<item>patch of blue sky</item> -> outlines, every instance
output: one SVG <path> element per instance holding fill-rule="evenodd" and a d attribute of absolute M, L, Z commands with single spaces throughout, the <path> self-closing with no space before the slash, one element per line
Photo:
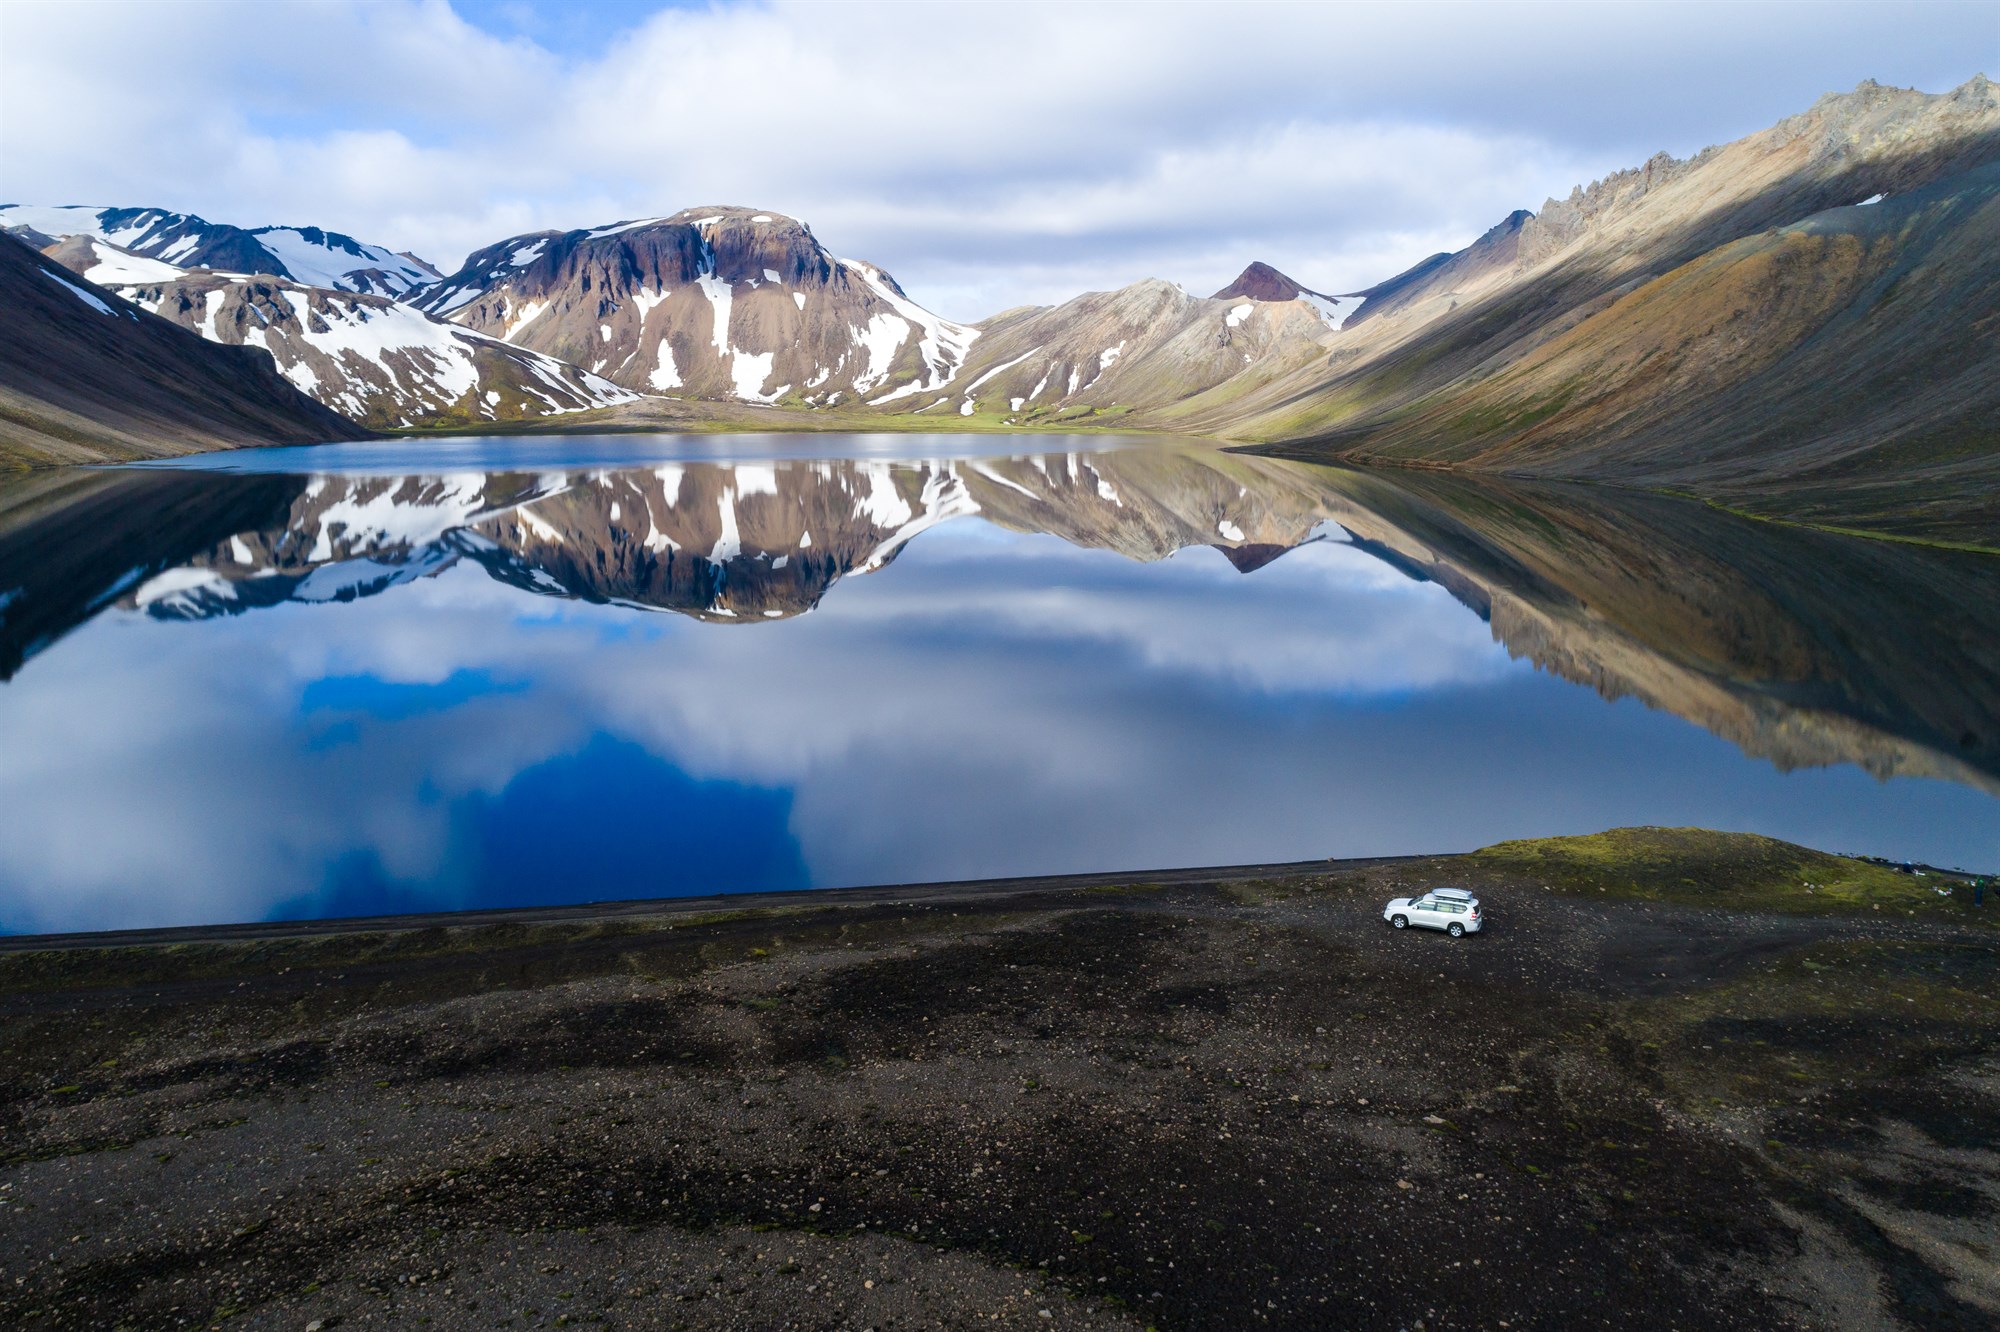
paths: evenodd
<path fill-rule="evenodd" d="M 702 0 L 452 0 L 452 9 L 467 22 L 498 38 L 526 40 L 557 56 L 572 59 L 589 59 L 600 55 L 619 38 L 663 11 L 675 9 L 704 11 L 731 7 Z"/>
<path fill-rule="evenodd" d="M 379 720 L 399 720 L 447 710 L 475 698 L 527 688 L 523 682 L 503 683 L 484 670 L 455 670 L 441 680 L 430 682 L 398 681 L 367 674 L 330 676 L 308 681 L 301 693 L 299 709 L 302 716 L 327 713 L 367 716 Z"/>

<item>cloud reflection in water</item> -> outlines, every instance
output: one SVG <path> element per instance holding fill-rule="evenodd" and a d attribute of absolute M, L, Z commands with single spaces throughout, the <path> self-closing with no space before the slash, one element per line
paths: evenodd
<path fill-rule="evenodd" d="M 1110 493 L 1072 540 L 1028 530 L 1032 496 L 1007 513 L 983 490 L 979 513 L 923 529 L 879 572 L 828 586 L 669 577 L 633 560 L 669 499 L 711 511 L 777 482 L 719 470 L 707 488 L 682 479 L 642 517 L 621 477 L 537 479 L 532 514 L 486 520 L 458 486 L 461 524 L 422 539 L 461 542 L 442 557 L 358 543 L 397 575 L 348 600 L 239 605 L 256 590 L 144 606 L 133 592 L 44 651 L 0 690 L 0 925 L 13 930 L 71 929 L 1471 848 L 1500 838 L 1646 822 L 1753 828 L 1841 849 L 1918 847 L 1937 859 L 1973 860 L 1992 854 L 1992 796 L 1930 779 L 1880 783 L 1849 766 L 1785 774 L 1668 713 L 1603 698 L 1515 659 L 1453 594 L 1327 534 L 1322 516 L 1230 482 L 1142 521 L 1147 476 L 1114 469 L 1095 476 L 1071 460 L 1013 461 L 1014 491 L 1074 475 L 1078 493 Z M 502 546 L 505 523 L 561 549 L 534 566 L 541 578 L 627 580 L 596 603 L 549 594 Z M 1163 558 L 1223 502 L 1283 557 L 1189 546 Z M 746 507 L 700 541 L 735 541 L 768 572 L 782 515 Z M 853 490 L 883 511 L 869 542 L 916 521 L 896 507 L 950 491 L 936 468 L 897 493 Z M 587 503 L 614 512 L 616 533 L 581 542 Z M 641 593 L 684 599 L 683 616 L 618 603 Z M 221 580 L 248 538 L 203 565 Z M 265 533 L 259 550 L 283 564 L 283 533 Z M 809 615 L 769 604 L 781 592 L 817 606 Z M 871 561 L 864 541 L 843 557 L 853 569 Z"/>

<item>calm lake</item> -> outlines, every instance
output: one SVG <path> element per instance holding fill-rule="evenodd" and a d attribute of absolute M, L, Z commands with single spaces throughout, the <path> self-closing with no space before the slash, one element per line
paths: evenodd
<path fill-rule="evenodd" d="M 1694 503 L 1606 490 L 1309 467 L 1151 439 L 906 435 L 435 439 L 214 455 L 171 465 L 39 473 L 0 484 L 0 930 L 36 932 L 1465 849 L 1507 838 L 1652 823 L 1752 830 L 1835 850 L 2000 869 L 2000 561 L 1741 520 Z"/>

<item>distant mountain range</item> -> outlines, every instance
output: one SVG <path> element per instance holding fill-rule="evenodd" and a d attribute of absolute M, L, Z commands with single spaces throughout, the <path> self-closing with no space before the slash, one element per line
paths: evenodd
<path fill-rule="evenodd" d="M 129 253 L 170 263 L 182 269 L 198 268 L 284 277 L 306 285 L 400 297 L 438 280 L 441 275 L 423 260 L 315 227 L 265 226 L 248 230 L 156 208 L 16 205 L 0 205 L 0 228 L 61 238 L 80 236 L 98 239 Z"/>
<path fill-rule="evenodd" d="M 356 423 L 388 428 L 531 422 L 560 415 L 625 427 L 762 413 L 775 428 L 925 416 L 986 428 L 1086 423 L 1207 435 L 1309 456 L 1583 478 L 1690 490 L 1754 512 L 2000 546 L 2000 327 L 2000 95 L 1983 75 L 1941 96 L 1864 84 L 1757 134 L 1680 160 L 1664 156 L 1504 219 L 1472 243 L 1353 294 L 1318 293 L 1262 261 L 1208 299 L 1156 278 L 966 325 L 924 310 L 879 265 L 833 255 L 799 219 L 723 205 L 495 242 L 447 277 L 419 258 L 313 227 L 235 227 L 152 208 L 0 206 L 0 228 L 78 274 L 211 341 L 265 349 L 292 385 Z M 24 309 L 4 312 L 17 342 L 38 339 Z M 5 456 L 34 462 L 35 447 L 8 438 Z"/>

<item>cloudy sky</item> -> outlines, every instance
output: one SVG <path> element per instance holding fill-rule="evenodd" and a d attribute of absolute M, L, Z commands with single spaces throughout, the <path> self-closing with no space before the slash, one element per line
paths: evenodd
<path fill-rule="evenodd" d="M 1664 149 L 1679 155 L 1753 131 L 1865 78 L 1940 92 L 1979 72 L 2000 73 L 2000 6 L 1978 3 L 1547 3 L 1286 5 L 791 3 L 662 4 L 645 0 L 297 0 L 287 3 L 8 0 L 0 6 L 0 202 L 154 204 L 240 224 L 316 224 L 413 251 L 450 270 L 471 249 L 521 231 L 599 224 L 707 203 L 742 203 L 802 216 L 835 251 L 885 264 L 921 302 L 962 319 L 1158 275 L 1206 291 L 1258 257 L 1325 291 L 1349 291 L 1472 238 L 1503 215 Z"/>

